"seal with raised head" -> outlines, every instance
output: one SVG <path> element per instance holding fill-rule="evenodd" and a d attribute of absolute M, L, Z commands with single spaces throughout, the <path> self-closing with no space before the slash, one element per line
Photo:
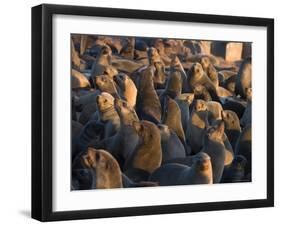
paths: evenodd
<path fill-rule="evenodd" d="M 183 94 L 185 92 L 191 92 L 190 88 L 188 86 L 187 79 L 187 75 L 178 57 L 176 56 L 178 55 L 173 55 L 170 67 L 170 71 L 172 72 L 176 72 L 176 71 L 180 73 L 181 77 L 182 90 Z"/>
<path fill-rule="evenodd" d="M 97 96 L 97 102 L 99 118 L 104 124 L 104 134 L 103 138 L 107 138 L 113 135 L 117 132 L 120 127 L 120 119 L 118 114 L 114 107 L 114 98 L 111 94 L 104 92 L 101 93 L 101 94 Z"/>
<path fill-rule="evenodd" d="M 105 74 L 105 68 L 111 65 L 112 56 L 112 52 L 110 47 L 107 45 L 102 45 L 100 48 L 99 52 L 95 61 L 94 62 L 92 66 L 91 73 L 91 78 L 94 82 L 95 76 Z"/>
<path fill-rule="evenodd" d="M 94 82 L 99 90 L 102 92 L 106 92 L 111 94 L 114 97 L 120 98 L 120 97 L 115 84 L 113 80 L 107 75 L 96 75 L 95 78 Z"/>
<path fill-rule="evenodd" d="M 150 47 L 149 49 L 148 47 L 147 53 L 149 61 L 149 65 L 154 67 L 155 69 L 154 75 L 153 78 L 154 86 L 157 88 L 163 88 L 166 80 L 165 67 L 165 65 L 162 60 L 156 48 L 152 47 Z"/>
<path fill-rule="evenodd" d="M 137 110 L 138 115 L 141 119 L 151 121 L 155 123 L 159 123 L 161 119 L 161 106 L 159 98 L 154 88 L 153 81 L 153 67 L 149 66 L 141 72 L 139 79 L 139 83 L 137 87 L 138 88 L 137 99 L 136 112 Z"/>
<path fill-rule="evenodd" d="M 184 131 L 182 126 L 181 115 L 181 111 L 176 101 L 167 96 L 164 101 L 164 104 L 162 118 L 162 123 L 168 126 L 171 130 L 175 132 L 181 141 L 185 148 L 187 156 L 188 155 L 190 154 L 190 150 L 188 148 L 186 144 L 186 140 Z"/>
<path fill-rule="evenodd" d="M 217 72 L 215 68 L 211 62 L 209 57 L 205 56 L 203 56 L 200 60 L 200 62 L 202 66 L 203 69 L 207 75 L 208 76 L 215 86 L 216 87 L 220 86 L 219 85 L 218 73 Z"/>
<path fill-rule="evenodd" d="M 127 102 L 131 107 L 135 107 L 136 103 L 137 91 L 137 89 L 134 83 L 131 78 L 127 75 L 123 73 L 119 73 L 118 75 L 114 77 L 114 80 L 120 89 L 121 95 Z"/>
<path fill-rule="evenodd" d="M 104 150 L 97 150 L 93 148 L 88 148 L 87 152 L 86 154 L 82 156 L 82 161 L 86 168 L 91 169 L 95 169 L 96 175 L 95 177 L 96 181 L 96 188 L 98 189 L 113 188 L 119 188 L 123 187 L 121 170 L 118 163 L 110 153 Z"/>

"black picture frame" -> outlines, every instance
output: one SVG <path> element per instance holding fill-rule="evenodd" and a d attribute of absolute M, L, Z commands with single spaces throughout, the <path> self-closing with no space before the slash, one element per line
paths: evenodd
<path fill-rule="evenodd" d="M 210 15 L 182 13 L 138 10 L 110 8 L 56 5 L 43 4 L 32 8 L 32 218 L 42 221 L 71 220 L 75 219 L 98 218 L 143 215 L 203 211 L 266 207 L 274 206 L 274 19 L 260 18 Z M 168 205 L 122 208 L 88 210 L 77 210 L 61 212 L 53 212 L 52 207 L 52 118 L 53 107 L 52 102 L 53 95 L 52 90 L 52 19 L 54 14 L 92 16 L 118 18 L 144 19 L 205 23 L 235 25 L 242 25 L 263 27 L 267 27 L 267 198 L 263 199 L 242 201 L 234 201 L 187 204 L 174 204 Z"/>

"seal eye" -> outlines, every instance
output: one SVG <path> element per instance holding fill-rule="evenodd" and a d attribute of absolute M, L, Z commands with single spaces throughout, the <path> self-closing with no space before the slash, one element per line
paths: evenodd
<path fill-rule="evenodd" d="M 123 102 L 122 105 L 123 107 L 127 107 L 127 103 L 125 102 Z"/>

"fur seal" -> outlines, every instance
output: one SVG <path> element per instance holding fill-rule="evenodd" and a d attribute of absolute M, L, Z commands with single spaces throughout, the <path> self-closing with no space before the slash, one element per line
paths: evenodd
<path fill-rule="evenodd" d="M 226 89 L 233 94 L 235 93 L 236 76 L 236 74 L 232 76 L 227 79 L 226 79 L 222 82 L 222 86 Z"/>
<path fill-rule="evenodd" d="M 91 71 L 91 79 L 94 80 L 96 75 L 101 75 L 105 74 L 105 68 L 111 65 L 112 57 L 112 53 L 111 48 L 107 45 L 102 45 L 100 48 L 99 52 L 95 61 L 92 66 Z"/>
<path fill-rule="evenodd" d="M 206 153 L 210 156 L 212 164 L 213 180 L 214 183 L 220 183 L 224 168 L 225 156 L 226 155 L 225 148 L 223 141 L 224 129 L 224 123 L 222 120 L 218 125 L 211 127 L 207 129 L 204 138 L 204 145 L 202 149 L 202 151 Z"/>
<path fill-rule="evenodd" d="M 230 110 L 234 111 L 237 115 L 240 120 L 243 115 L 244 114 L 247 103 L 243 100 L 240 99 L 236 97 L 224 97 L 226 98 L 221 98 L 222 105 L 224 110 Z"/>
<path fill-rule="evenodd" d="M 240 121 L 240 124 L 244 127 L 250 124 L 251 124 L 252 120 L 252 88 L 246 88 L 245 90 L 246 94 L 247 104 L 246 108 Z"/>
<path fill-rule="evenodd" d="M 155 68 L 155 72 L 153 77 L 153 81 L 156 88 L 160 88 L 163 87 L 166 80 L 165 67 L 165 65 L 160 56 L 156 48 L 152 47 L 151 47 L 149 48 L 148 48 L 147 52 L 149 63 L 149 65 L 154 67 Z"/>
<path fill-rule="evenodd" d="M 91 87 L 90 83 L 85 75 L 78 71 L 74 69 L 72 69 L 71 72 L 71 87 L 72 89 L 83 88 L 89 88 Z"/>
<path fill-rule="evenodd" d="M 143 120 L 139 122 L 133 122 L 133 127 L 135 131 L 139 137 L 139 141 L 135 149 L 130 155 L 127 159 L 124 168 L 124 170 L 131 168 L 141 169 L 151 173 L 161 165 L 162 160 L 161 139 L 160 132 L 156 125 L 148 121 Z"/>
<path fill-rule="evenodd" d="M 205 86 L 198 84 L 200 85 L 196 85 L 194 89 L 194 98 L 197 99 L 201 99 L 205 101 L 212 101 L 212 98 L 210 94 L 206 88 L 207 87 L 203 87 Z"/>
<path fill-rule="evenodd" d="M 244 179 L 245 175 L 245 167 L 247 163 L 247 161 L 245 157 L 241 155 L 236 155 L 230 166 L 224 168 L 224 170 L 221 182 L 224 183 L 229 183 L 242 182 L 247 181 Z"/>
<path fill-rule="evenodd" d="M 179 138 L 176 134 L 176 133 L 171 130 L 170 130 L 168 126 L 163 124 L 158 124 L 158 127 L 160 131 L 161 138 L 162 158 L 162 163 L 163 163 L 171 159 L 178 158 L 182 158 L 186 156 L 185 148 Z"/>
<path fill-rule="evenodd" d="M 245 169 L 245 175 L 249 175 L 247 174 L 251 173 L 252 163 L 252 129 L 250 124 L 243 129 L 237 141 L 235 149 L 235 155 L 242 155 L 247 159 L 247 163 Z"/>
<path fill-rule="evenodd" d="M 71 182 L 71 190 L 84 190 L 95 189 L 96 187 L 95 182 L 97 182 L 93 179 L 95 179 L 95 171 L 91 169 L 81 168 L 79 169 L 72 169 Z"/>
<path fill-rule="evenodd" d="M 97 96 L 97 104 L 98 108 L 99 118 L 104 124 L 105 128 L 104 129 L 104 134 L 103 138 L 107 138 L 113 135 L 117 132 L 120 127 L 120 119 L 118 114 L 114 107 L 114 98 L 111 94 L 104 92 L 101 93 L 101 94 Z"/>
<path fill-rule="evenodd" d="M 134 107 L 135 107 L 136 103 L 137 91 L 137 89 L 134 83 L 131 78 L 127 75 L 123 73 L 119 73 L 118 75 L 114 77 L 114 80 L 116 84 L 117 84 L 121 91 L 121 95 L 127 102 L 129 106 Z"/>
<path fill-rule="evenodd" d="M 187 148 L 184 130 L 183 130 L 181 118 L 181 111 L 176 101 L 167 96 L 164 101 L 163 113 L 162 118 L 162 123 L 168 126 L 171 130 L 175 132 L 181 141 L 185 148 L 186 152 L 187 156 L 188 155 L 190 154 L 190 150 Z"/>
<path fill-rule="evenodd" d="M 235 149 L 236 144 L 237 140 L 240 135 L 241 131 L 240 122 L 238 117 L 236 113 L 230 110 L 226 110 L 222 111 L 222 118 L 225 124 L 225 132 L 230 142 L 233 149 Z"/>
<path fill-rule="evenodd" d="M 187 75 L 179 59 L 176 55 L 173 55 L 173 56 L 170 67 L 170 71 L 173 72 L 179 72 L 181 76 L 182 91 L 183 93 L 186 92 L 191 92 L 190 88 L 188 86 L 187 79 Z"/>
<path fill-rule="evenodd" d="M 238 73 L 236 77 L 235 92 L 236 94 L 241 96 L 242 98 L 246 99 L 246 88 L 251 88 L 252 78 L 252 67 L 251 58 L 249 57 L 250 58 L 246 58 L 242 63 L 239 69 Z"/>
<path fill-rule="evenodd" d="M 125 74 L 130 74 L 136 71 L 145 65 L 142 64 L 142 63 L 127 59 L 123 58 L 124 59 L 116 59 L 112 60 L 112 66 L 117 70 L 120 72 L 127 73 Z"/>
<path fill-rule="evenodd" d="M 221 113 L 223 110 L 223 109 L 220 103 L 213 101 L 210 101 L 206 102 L 206 103 L 208 111 L 208 120 L 210 124 L 214 124 L 213 123 L 218 121 L 222 119 Z"/>
<path fill-rule="evenodd" d="M 203 69 L 201 64 L 199 63 L 194 63 L 188 72 L 187 78 L 187 82 L 189 91 L 187 92 L 193 92 L 193 91 L 197 85 L 201 85 L 205 87 L 207 89 L 211 96 L 213 101 L 221 102 L 218 96 L 216 91 L 216 87 L 210 79 L 206 74 Z"/>
<path fill-rule="evenodd" d="M 74 101 L 75 109 L 79 112 L 83 111 L 84 107 L 88 105 L 88 104 L 95 103 L 96 99 L 96 96 L 100 94 L 100 91 L 98 90 L 89 90 L 84 94 L 80 96 L 76 96 L 74 97 Z"/>
<path fill-rule="evenodd" d="M 122 169 L 126 160 L 134 150 L 139 141 L 139 136 L 135 131 L 133 127 L 133 122 L 138 122 L 139 119 L 135 111 L 132 107 L 128 105 L 126 101 L 119 99 L 115 98 L 114 102 L 114 106 L 119 116 L 120 120 L 120 128 L 115 135 L 106 139 L 99 143 L 98 148 L 102 148 L 108 151 L 116 158 L 119 164 Z"/>
<path fill-rule="evenodd" d="M 215 86 L 216 87 L 220 86 L 219 85 L 218 74 L 215 68 L 211 62 L 210 63 L 210 58 L 206 56 L 203 56 L 200 60 L 200 62 L 202 66 L 203 69 L 207 75 L 213 83 Z"/>
<path fill-rule="evenodd" d="M 187 97 L 187 95 L 179 95 L 175 100 L 177 103 L 181 111 L 181 122 L 184 133 L 186 138 L 187 138 L 187 130 L 189 129 L 188 127 L 188 123 L 190 116 L 190 106 L 189 101 Z"/>
<path fill-rule="evenodd" d="M 94 103 L 90 103 L 84 106 L 82 111 L 79 117 L 79 122 L 84 125 L 90 120 L 91 120 L 92 116 L 96 114 L 97 108 L 96 101 L 92 102 Z"/>
<path fill-rule="evenodd" d="M 165 95 L 167 95 L 174 99 L 180 95 L 181 95 L 182 91 L 182 80 L 181 73 L 178 71 L 173 71 L 175 72 L 170 72 L 168 77 L 165 89 L 163 93 L 162 93 L 160 98 Z"/>
<path fill-rule="evenodd" d="M 213 184 L 212 166 L 210 157 L 205 153 L 201 152 L 201 153 L 197 155 L 191 167 L 185 165 L 174 163 L 169 163 L 163 165 L 150 175 L 149 181 L 153 181 L 158 182 L 160 186 L 180 185 L 203 184 Z"/>
<path fill-rule="evenodd" d="M 82 156 L 82 161 L 86 168 L 91 169 L 95 169 L 96 173 L 96 188 L 98 189 L 113 188 L 119 188 L 123 187 L 121 170 L 118 164 L 118 163 L 111 154 L 104 150 L 97 150 L 93 148 L 88 148 L 87 152 L 86 154 Z"/>
<path fill-rule="evenodd" d="M 156 92 L 154 88 L 153 81 L 153 68 L 150 66 L 143 70 L 139 76 L 139 85 L 137 86 L 138 90 L 137 97 L 137 101 L 136 110 L 138 114 L 141 119 L 151 121 L 155 123 L 159 123 L 161 119 L 161 106 L 160 101 Z"/>
<path fill-rule="evenodd" d="M 111 94 L 114 97 L 120 98 L 119 94 L 118 93 L 117 89 L 113 80 L 107 75 L 96 75 L 95 78 L 94 82 L 99 90 L 102 92 L 106 92 Z"/>
<path fill-rule="evenodd" d="M 72 139 L 77 137 L 80 133 L 83 127 L 84 126 L 80 123 L 76 121 L 72 120 L 72 130 L 71 128 Z"/>
<path fill-rule="evenodd" d="M 197 153 L 201 150 L 203 143 L 203 138 L 205 133 L 205 129 L 208 125 L 208 114 L 207 105 L 205 101 L 199 100 L 195 100 L 192 111 L 191 116 L 189 120 L 188 126 L 189 130 L 187 132 L 187 140 L 188 140 L 191 147 L 192 153 Z"/>
<path fill-rule="evenodd" d="M 219 97 L 230 97 L 234 95 L 233 93 L 223 87 L 219 86 L 218 86 L 216 91 L 217 91 L 218 98 Z"/>
<path fill-rule="evenodd" d="M 127 59 L 129 59 L 133 60 L 134 58 L 135 41 L 135 38 L 134 37 L 130 37 L 125 39 L 125 42 L 121 50 L 120 51 L 120 55 Z"/>

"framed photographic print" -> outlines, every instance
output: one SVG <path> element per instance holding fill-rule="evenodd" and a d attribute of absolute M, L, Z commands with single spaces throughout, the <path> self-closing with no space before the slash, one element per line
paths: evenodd
<path fill-rule="evenodd" d="M 139 215 L 265 207 L 274 206 L 274 31 L 274 19 L 152 11 L 43 4 L 32 8 L 32 217 L 41 221 L 47 221 Z"/>

